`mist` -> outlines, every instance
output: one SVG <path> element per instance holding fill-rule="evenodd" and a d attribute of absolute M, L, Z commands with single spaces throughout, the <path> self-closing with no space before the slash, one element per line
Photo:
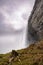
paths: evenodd
<path fill-rule="evenodd" d="M 34 5 L 35 0 L 0 0 L 0 53 L 5 53 L 11 51 L 12 49 L 16 50 L 26 48 L 26 43 L 25 45 L 26 38 L 27 28 L 28 20 Z"/>

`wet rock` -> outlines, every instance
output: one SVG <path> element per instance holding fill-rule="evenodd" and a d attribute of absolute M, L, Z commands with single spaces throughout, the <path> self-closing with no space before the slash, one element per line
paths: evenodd
<path fill-rule="evenodd" d="M 28 30 L 27 37 L 28 41 L 37 41 L 43 39 L 43 0 L 36 0 L 35 3 L 34 8 L 33 6 L 33 10 L 30 17 L 28 21 Z"/>

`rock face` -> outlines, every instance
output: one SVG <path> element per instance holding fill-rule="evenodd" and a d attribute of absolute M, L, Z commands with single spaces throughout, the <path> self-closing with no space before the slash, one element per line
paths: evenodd
<path fill-rule="evenodd" d="M 12 50 L 11 55 L 9 60 L 9 64 L 10 63 L 18 56 L 20 55 L 14 50 Z"/>
<path fill-rule="evenodd" d="M 35 3 L 34 8 L 33 6 L 33 11 L 31 13 L 30 17 L 28 21 L 28 30 L 27 37 L 28 41 L 33 41 L 34 40 L 35 41 L 43 39 L 43 0 L 36 0 Z"/>
<path fill-rule="evenodd" d="M 19 54 L 14 50 L 12 50 L 12 51 L 11 55 L 12 53 L 11 57 L 15 57 L 14 58 L 18 56 Z"/>

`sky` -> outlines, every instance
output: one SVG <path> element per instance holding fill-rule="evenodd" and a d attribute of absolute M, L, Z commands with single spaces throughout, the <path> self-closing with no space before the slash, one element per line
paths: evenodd
<path fill-rule="evenodd" d="M 27 21 L 28 19 L 34 4 L 34 1 L 36 0 L 0 0 L 0 27 L 3 31 L 3 27 L 5 30 L 5 28 L 9 30 L 11 28 L 15 29 L 13 30 L 18 30 L 22 29 L 27 25 Z"/>
<path fill-rule="evenodd" d="M 25 47 L 25 38 L 26 38 L 26 32 L 28 32 L 26 31 L 27 29 L 28 20 L 34 5 L 35 0 L 0 0 L 0 53 L 4 53 L 10 51 L 10 50 L 15 49 L 17 50 L 17 49 L 20 49 Z M 5 36 L 5 35 L 3 36 L 3 34 L 7 33 L 7 34 L 11 33 L 11 34 L 14 33 L 13 36 L 9 36 L 9 35 L 7 35 Z M 1 36 L 2 35 L 2 36 Z"/>

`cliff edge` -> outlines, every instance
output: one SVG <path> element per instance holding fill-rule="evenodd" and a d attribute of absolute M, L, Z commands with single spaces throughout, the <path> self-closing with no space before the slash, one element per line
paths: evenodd
<path fill-rule="evenodd" d="M 28 30 L 27 37 L 28 41 L 33 41 L 31 42 L 37 41 L 43 39 L 43 0 L 36 0 L 35 3 L 35 4 L 31 13 L 30 17 L 28 21 Z"/>

